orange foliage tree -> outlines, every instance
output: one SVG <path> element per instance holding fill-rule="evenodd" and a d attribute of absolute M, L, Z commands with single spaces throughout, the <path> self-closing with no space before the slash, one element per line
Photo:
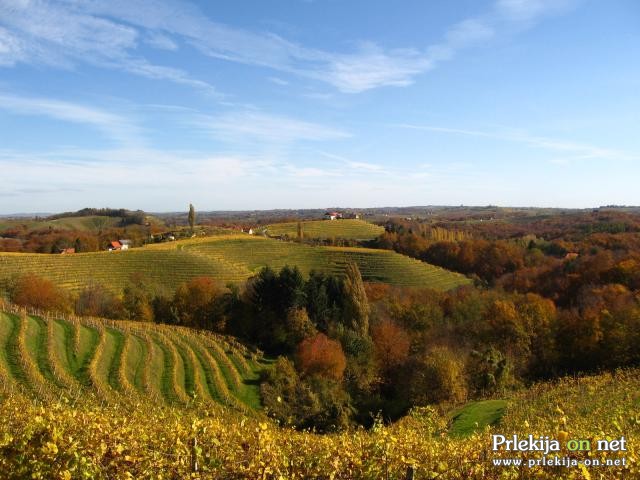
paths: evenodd
<path fill-rule="evenodd" d="M 403 364 L 407 359 L 409 353 L 410 343 L 410 338 L 406 331 L 391 320 L 385 319 L 375 325 L 372 329 L 372 337 L 374 344 L 376 356 L 380 364 L 386 368 L 394 367 Z"/>
<path fill-rule="evenodd" d="M 27 306 L 45 310 L 65 311 L 69 311 L 70 307 L 69 299 L 66 293 L 51 281 L 33 274 L 26 274 L 17 279 L 12 291 L 11 299 L 14 303 L 23 306 Z"/>
<path fill-rule="evenodd" d="M 346 358 L 341 347 L 340 343 L 329 338 L 324 333 L 319 333 L 316 335 L 306 339 L 301 342 L 298 348 L 297 357 L 297 362 L 299 370 L 305 375 L 318 375 L 327 378 L 337 380 L 342 379 L 344 371 L 346 367 Z"/>

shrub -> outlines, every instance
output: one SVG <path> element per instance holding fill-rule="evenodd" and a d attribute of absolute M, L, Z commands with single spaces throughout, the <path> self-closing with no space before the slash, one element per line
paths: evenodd
<path fill-rule="evenodd" d="M 305 375 L 310 376 L 317 375 L 326 378 L 337 380 L 341 380 L 346 366 L 346 359 L 341 346 L 339 342 L 330 339 L 322 333 L 318 334 L 302 341 L 299 345 L 297 355 L 297 364 L 300 371 Z"/>
<path fill-rule="evenodd" d="M 47 310 L 66 312 L 70 310 L 70 303 L 69 298 L 65 291 L 56 285 L 51 281 L 33 274 L 26 274 L 18 278 L 12 289 L 11 295 L 11 299 L 15 304 Z"/>

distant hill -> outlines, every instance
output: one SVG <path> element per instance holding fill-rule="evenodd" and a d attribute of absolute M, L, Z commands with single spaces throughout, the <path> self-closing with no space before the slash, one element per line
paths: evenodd
<path fill-rule="evenodd" d="M 0 233 L 5 230 L 18 227 L 26 227 L 28 231 L 46 229 L 50 228 L 60 230 L 71 230 L 85 232 L 94 232 L 111 228 L 118 228 L 126 226 L 133 226 L 138 225 L 142 226 L 146 224 L 155 225 L 164 225 L 163 221 L 156 217 L 145 214 L 140 223 L 130 223 L 124 226 L 121 217 L 98 215 L 76 216 L 65 216 L 54 218 L 0 218 Z"/>

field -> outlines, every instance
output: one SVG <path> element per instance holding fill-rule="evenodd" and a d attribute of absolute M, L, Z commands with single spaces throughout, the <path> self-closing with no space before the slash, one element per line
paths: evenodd
<path fill-rule="evenodd" d="M 335 238 L 363 240 L 368 240 L 376 238 L 384 232 L 384 228 L 365 221 L 354 219 L 341 219 L 333 221 L 329 220 L 307 221 L 301 222 L 303 230 L 303 237 L 308 239 L 315 238 L 327 239 L 328 238 Z M 266 226 L 268 236 L 279 236 L 286 235 L 290 238 L 297 238 L 298 232 L 298 222 L 292 222 L 288 223 L 279 223 Z"/>
<path fill-rule="evenodd" d="M 640 479 L 639 451 L 640 429 L 640 370 L 631 370 L 540 384 L 509 398 L 503 421 L 462 437 L 448 434 L 450 418 L 429 407 L 417 409 L 390 427 L 378 423 L 371 430 L 357 429 L 341 433 L 322 435 L 283 428 L 261 415 L 218 405 L 182 404 L 167 393 L 167 400 L 155 403 L 148 394 L 137 402 L 97 401 L 92 398 L 59 397 L 37 401 L 2 382 L 0 389 L 0 478 L 76 479 L 178 478 L 351 479 L 516 479 L 520 478 L 557 479 Z M 582 461 L 625 461 L 625 466 L 526 466 L 542 457 L 540 452 L 491 451 L 491 434 L 529 436 L 548 435 L 552 438 L 617 439 L 624 435 L 628 444 L 626 452 L 570 452 L 566 449 L 550 454 Z M 33 343 L 47 343 L 42 334 L 25 343 L 15 326 L 1 330 L 3 365 L 10 364 L 0 372 L 38 392 L 44 377 L 50 383 L 67 381 L 55 373 L 64 363 L 47 364 L 46 355 L 33 355 L 25 362 L 10 360 L 16 350 L 34 348 Z M 136 389 L 136 368 L 121 370 L 120 366 L 137 362 L 108 362 L 103 352 L 96 362 L 89 362 L 88 374 L 99 370 L 101 383 L 128 381 Z M 149 386 L 163 393 L 166 377 L 182 377 L 170 368 Z M 102 352 L 136 350 L 146 343 L 143 336 L 136 347 L 108 347 L 108 341 L 97 342 Z M 493 461 L 500 459 L 521 459 L 525 466 L 496 466 Z M 175 337 L 178 332 L 153 332 L 153 345 L 160 345 L 162 334 Z M 96 337 L 83 330 L 82 338 Z M 120 393 L 112 395 L 118 400 L 126 396 Z M 34 333 L 36 319 L 28 329 Z M 161 346 L 155 353 L 165 355 Z"/>
<path fill-rule="evenodd" d="M 205 405 L 220 404 L 242 411 L 260 408 L 259 392 L 256 383 L 258 373 L 266 362 L 233 339 L 208 333 L 197 333 L 186 328 L 129 322 L 107 322 L 92 320 L 65 320 L 0 312 L 0 377 L 2 383 L 37 399 L 50 401 L 65 396 L 69 398 L 93 396 L 99 401 L 124 403 L 147 402 L 157 405 L 187 406 L 196 402 Z"/>
<path fill-rule="evenodd" d="M 280 268 L 286 264 L 298 266 L 305 275 L 313 269 L 338 274 L 342 272 L 347 262 L 353 261 L 357 263 L 366 281 L 382 282 L 399 285 L 447 290 L 471 282 L 466 277 L 390 251 L 358 248 L 316 247 L 246 235 L 223 235 L 184 241 L 152 245 L 123 252 L 104 252 L 63 255 L 0 253 L 0 281 L 22 273 L 32 272 L 50 279 L 59 285 L 72 291 L 78 290 L 92 280 L 119 292 L 133 273 L 143 272 L 150 281 L 171 291 L 181 283 L 198 276 L 211 276 L 223 283 L 243 281 L 264 266 Z"/>

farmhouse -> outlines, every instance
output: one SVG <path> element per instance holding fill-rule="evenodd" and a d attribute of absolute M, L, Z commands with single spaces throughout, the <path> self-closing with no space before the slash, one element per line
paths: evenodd
<path fill-rule="evenodd" d="M 110 251 L 118 251 L 122 249 L 122 244 L 118 241 L 111 241 L 107 249 Z"/>
<path fill-rule="evenodd" d="M 327 220 L 333 220 L 340 219 L 343 217 L 342 213 L 338 212 L 326 212 L 324 215 L 324 219 Z"/>
<path fill-rule="evenodd" d="M 75 248 L 65 248 L 60 250 L 60 254 L 64 254 L 62 255 L 69 254 L 74 254 L 76 253 Z"/>
<path fill-rule="evenodd" d="M 128 250 L 132 245 L 132 241 L 127 239 L 122 239 L 117 242 L 119 242 L 121 246 L 121 250 Z"/>

